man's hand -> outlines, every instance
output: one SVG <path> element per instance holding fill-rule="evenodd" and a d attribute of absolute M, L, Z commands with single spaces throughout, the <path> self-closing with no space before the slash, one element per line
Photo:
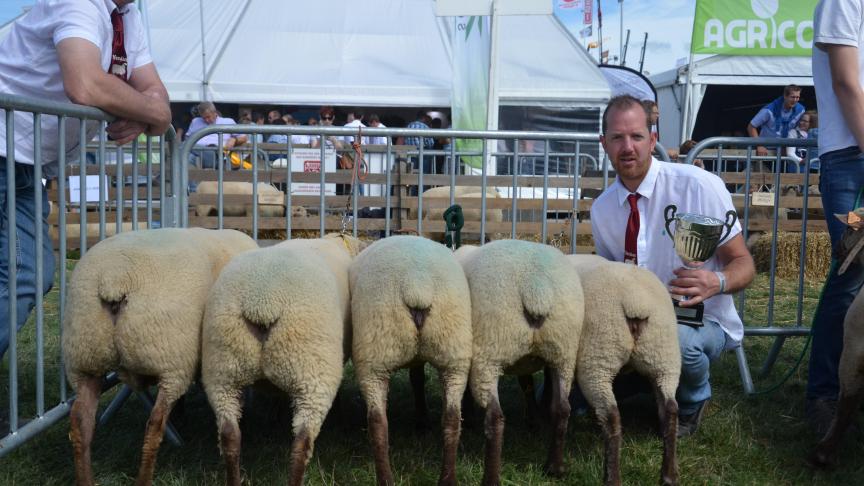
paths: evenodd
<path fill-rule="evenodd" d="M 706 300 L 714 295 L 720 293 L 720 282 L 718 276 L 712 271 L 701 269 L 689 269 L 681 267 L 673 271 L 676 277 L 669 282 L 669 291 L 673 294 L 686 296 L 688 299 L 679 303 L 682 307 L 690 307 Z"/>
<path fill-rule="evenodd" d="M 140 134 L 148 131 L 148 126 L 140 122 L 125 119 L 121 119 L 113 122 L 108 125 L 106 131 L 108 135 L 109 139 L 113 140 L 117 145 L 123 145 L 136 139 Z"/>
<path fill-rule="evenodd" d="M 766 147 L 762 146 L 757 146 L 756 149 L 756 155 L 759 156 L 768 156 L 768 151 Z"/>

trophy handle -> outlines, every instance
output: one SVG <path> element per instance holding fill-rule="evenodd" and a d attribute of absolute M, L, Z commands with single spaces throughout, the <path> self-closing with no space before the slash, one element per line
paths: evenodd
<path fill-rule="evenodd" d="M 720 238 L 719 242 L 723 242 L 727 238 L 731 232 L 732 228 L 737 220 L 738 219 L 736 211 L 732 210 L 728 210 L 726 214 L 726 220 L 724 224 L 725 230 L 724 235 Z"/>
<path fill-rule="evenodd" d="M 673 204 L 669 204 L 664 210 L 665 226 L 668 236 L 674 240 L 674 237 L 671 228 L 671 222 L 674 221 L 677 211 L 677 206 Z"/>

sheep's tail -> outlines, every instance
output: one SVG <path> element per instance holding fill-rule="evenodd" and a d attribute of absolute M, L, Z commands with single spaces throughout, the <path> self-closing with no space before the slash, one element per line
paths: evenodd
<path fill-rule="evenodd" d="M 112 268 L 107 271 L 98 271 L 98 279 L 97 294 L 100 300 L 113 316 L 117 316 L 125 305 L 128 296 L 137 289 L 139 285 L 138 276 L 139 274 L 134 265 L 124 259 L 116 259 L 110 260 L 106 259 L 106 261 L 112 261 Z"/>
<path fill-rule="evenodd" d="M 269 278 L 256 282 L 257 288 L 253 291 L 243 291 L 243 298 L 239 299 L 240 315 L 244 322 L 248 331 L 260 342 L 265 342 L 281 316 L 284 306 L 286 280 L 281 278 Z"/>
<path fill-rule="evenodd" d="M 401 283 L 402 301 L 406 306 L 417 329 L 422 329 L 433 303 L 435 288 L 431 275 L 425 272 L 415 271 L 405 273 Z"/>
<path fill-rule="evenodd" d="M 538 329 L 542 327 L 555 305 L 555 294 L 548 279 L 540 278 L 536 273 L 528 276 L 521 282 L 520 291 L 522 300 L 523 314 L 529 327 L 533 329 Z"/>
<path fill-rule="evenodd" d="M 629 330 L 635 341 L 638 340 L 647 324 L 652 313 L 652 306 L 657 303 L 651 299 L 638 298 L 632 295 L 623 295 L 620 300 L 623 312 L 627 322 Z"/>

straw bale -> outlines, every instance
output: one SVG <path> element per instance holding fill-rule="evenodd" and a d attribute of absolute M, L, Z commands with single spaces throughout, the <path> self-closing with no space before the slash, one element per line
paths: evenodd
<path fill-rule="evenodd" d="M 807 246 L 805 256 L 805 266 L 804 277 L 807 282 L 817 283 L 823 281 L 826 277 L 830 264 L 831 248 L 830 239 L 827 232 L 807 232 Z M 776 267 L 776 277 L 783 279 L 797 280 L 800 268 L 800 260 L 801 232 L 779 232 L 777 240 Z M 769 273 L 770 269 L 770 264 L 772 232 L 765 232 L 753 241 L 750 250 L 755 262 L 757 272 Z"/>

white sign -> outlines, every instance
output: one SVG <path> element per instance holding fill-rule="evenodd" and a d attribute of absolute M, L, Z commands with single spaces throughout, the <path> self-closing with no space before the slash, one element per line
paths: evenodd
<path fill-rule="evenodd" d="M 85 202 L 97 202 L 100 200 L 99 181 L 99 175 L 87 175 L 85 178 Z M 81 198 L 80 181 L 80 177 L 76 175 L 68 177 L 69 199 L 70 203 L 79 203 Z M 104 186 L 107 192 L 107 175 L 104 181 Z M 107 200 L 107 195 L 102 199 Z"/>
<path fill-rule="evenodd" d="M 293 149 L 291 163 L 291 172 L 314 173 L 320 174 L 321 168 L 320 153 L 320 149 L 304 148 Z M 320 183 L 304 183 L 292 183 L 291 195 L 320 195 Z M 336 169 L 336 159 L 335 150 L 326 148 L 325 153 L 324 169 L 326 173 L 335 173 Z M 325 185 L 325 195 L 336 195 L 335 190 L 337 184 L 329 183 Z"/>

